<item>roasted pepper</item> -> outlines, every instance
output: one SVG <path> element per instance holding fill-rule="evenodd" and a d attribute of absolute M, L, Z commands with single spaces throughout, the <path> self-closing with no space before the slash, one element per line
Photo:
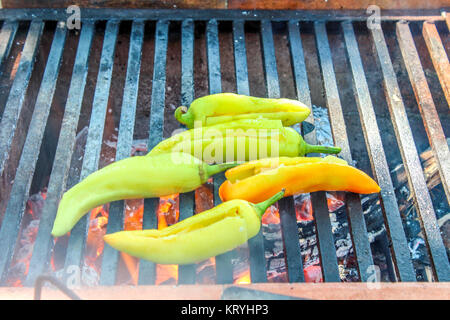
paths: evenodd
<path fill-rule="evenodd" d="M 332 147 L 307 144 L 299 133 L 290 127 L 283 127 L 281 120 L 272 120 L 261 119 L 257 120 L 242 120 L 205 127 L 191 129 L 177 134 L 161 142 L 148 153 L 152 155 L 170 152 L 182 152 L 189 153 L 208 163 L 220 163 L 230 161 L 247 161 L 270 157 L 277 157 L 281 156 L 292 157 L 296 157 L 305 155 L 309 153 L 323 153 L 332 154 L 339 153 L 341 149 L 337 147 Z"/>
<path fill-rule="evenodd" d="M 197 99 L 192 102 L 189 108 L 182 106 L 176 109 L 174 115 L 177 120 L 188 128 L 193 128 L 195 122 L 200 122 L 202 126 L 207 126 L 244 119 L 256 119 L 260 118 L 281 120 L 284 126 L 289 126 L 303 121 L 310 115 L 310 109 L 302 103 L 296 100 L 287 99 L 283 98 L 279 99 L 261 98 L 231 93 L 220 93 L 202 97 Z"/>
<path fill-rule="evenodd" d="M 159 230 L 155 229 L 147 230 L 123 231 L 105 235 L 104 240 L 112 247 L 136 257 L 148 260 L 160 264 L 189 264 L 199 262 L 208 258 L 224 253 L 237 247 L 256 235 L 259 231 L 261 226 L 261 218 L 268 207 L 283 197 L 284 189 L 262 203 L 253 204 L 243 200 L 235 200 L 224 202 L 213 208 L 202 212 L 163 229 Z"/>
<path fill-rule="evenodd" d="M 226 171 L 225 175 L 227 179 L 219 188 L 219 194 L 222 201 L 228 201 L 234 199 L 244 199 L 251 202 L 257 202 L 276 193 L 281 186 L 286 189 L 285 196 L 318 191 L 346 191 L 364 194 L 377 193 L 381 190 L 376 182 L 364 172 L 347 164 L 347 162 L 334 156 L 328 156 L 324 158 L 316 157 L 277 158 L 257 160 L 242 164 Z"/>
<path fill-rule="evenodd" d="M 80 218 L 92 209 L 103 204 L 122 199 L 134 199 L 167 196 L 173 194 L 191 191 L 202 185 L 213 175 L 236 165 L 232 164 L 209 165 L 188 154 L 178 153 L 150 156 L 135 156 L 112 163 L 88 176 L 65 193 L 60 201 L 55 221 L 53 226 L 52 235 L 56 237 L 61 236 L 70 231 Z"/>

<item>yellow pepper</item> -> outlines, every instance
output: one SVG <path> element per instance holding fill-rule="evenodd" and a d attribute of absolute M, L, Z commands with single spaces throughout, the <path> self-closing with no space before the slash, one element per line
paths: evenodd
<path fill-rule="evenodd" d="M 109 245 L 118 250 L 139 258 L 145 259 L 160 264 L 188 264 L 195 263 L 226 252 L 243 244 L 259 232 L 261 225 L 261 218 L 268 207 L 283 197 L 284 189 L 269 199 L 257 204 L 253 204 L 243 200 L 234 200 L 225 202 L 209 210 L 204 211 L 161 230 L 154 229 L 146 230 L 122 231 L 105 235 L 104 239 Z"/>
<path fill-rule="evenodd" d="M 240 165 L 226 171 L 225 175 L 227 179 L 219 188 L 219 194 L 222 201 L 228 201 L 234 199 L 243 199 L 254 203 L 274 194 L 282 187 L 286 189 L 285 196 L 318 191 L 346 191 L 364 194 L 377 193 L 381 190 L 376 182 L 364 172 L 349 165 L 343 160 L 333 156 L 328 156 L 324 158 L 315 157 L 277 158 L 257 160 Z"/>
<path fill-rule="evenodd" d="M 92 209 L 103 204 L 118 200 L 158 197 L 195 190 L 209 179 L 213 175 L 236 165 L 232 164 L 209 165 L 188 154 L 180 153 L 172 153 L 153 156 L 135 156 L 115 162 L 93 173 L 64 193 L 59 205 L 52 232 L 55 237 L 62 236 L 72 229 L 79 219 Z"/>
<path fill-rule="evenodd" d="M 245 119 L 211 126 L 191 129 L 177 134 L 161 142 L 150 151 L 148 155 L 152 155 L 171 152 L 182 152 L 189 153 L 207 163 L 219 163 L 233 161 L 248 161 L 270 157 L 277 157 L 281 156 L 290 157 L 296 157 L 305 155 L 309 153 L 339 153 L 341 149 L 337 147 L 332 147 L 307 144 L 299 133 L 290 127 L 283 127 L 281 120 L 269 120 L 265 119 L 251 120 Z"/>
<path fill-rule="evenodd" d="M 189 108 L 182 106 L 177 108 L 174 115 L 177 120 L 188 128 L 194 128 L 195 122 L 199 122 L 203 126 L 207 126 L 244 119 L 256 119 L 260 118 L 281 120 L 284 126 L 289 126 L 303 121 L 310 115 L 310 109 L 300 101 L 283 98 L 279 99 L 261 98 L 231 93 L 220 93 L 218 94 L 208 95 L 197 99 L 192 102 Z"/>

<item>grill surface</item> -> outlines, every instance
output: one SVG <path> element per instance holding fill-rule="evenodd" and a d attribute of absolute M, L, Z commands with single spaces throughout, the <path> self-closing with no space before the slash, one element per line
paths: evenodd
<path fill-rule="evenodd" d="M 343 38 L 353 83 L 354 94 L 373 175 L 382 189 L 380 197 L 397 279 L 401 281 L 417 281 L 387 161 L 391 151 L 384 148 L 371 94 L 354 29 L 355 21 L 367 19 L 358 15 L 350 16 L 337 12 L 332 15 L 322 12 L 314 13 L 291 11 L 230 11 L 226 14 L 219 11 L 121 10 L 88 10 L 82 12 L 83 19 L 49 183 L 47 195 L 25 285 L 33 285 L 35 278 L 48 270 L 53 243 L 50 233 L 60 197 L 67 188 L 72 158 L 88 72 L 90 54 L 97 24 L 107 19 L 89 123 L 89 128 L 79 180 L 99 168 L 109 97 L 118 93 L 111 91 L 115 53 L 121 21 L 132 22 L 115 161 L 130 156 L 134 132 L 142 56 L 146 33 L 146 24 L 155 22 L 153 70 L 148 141 L 149 150 L 163 139 L 165 122 L 167 54 L 171 24 L 181 20 L 181 105 L 188 105 L 196 96 L 194 91 L 195 27 L 199 20 L 206 23 L 206 55 L 209 94 L 222 92 L 221 47 L 219 26 L 222 21 L 231 21 L 236 88 L 237 93 L 250 94 L 249 75 L 245 25 L 251 20 L 259 24 L 266 95 L 272 98 L 281 97 L 273 30 L 274 21 L 286 26 L 295 92 L 298 99 L 312 108 L 309 77 L 321 77 L 335 144 L 342 148 L 341 157 L 352 164 L 351 141 L 343 111 L 327 27 L 330 20 L 338 25 Z M 71 32 L 60 22 L 56 27 L 30 122 L 25 133 L 21 133 L 26 94 L 44 28 L 49 21 L 64 21 L 68 18 L 63 10 L 1 10 L 0 14 L 3 24 L 0 34 L 0 63 L 5 63 L 20 25 L 30 21 L 19 64 L 1 117 L 0 132 L 0 173 L 11 186 L 10 190 L 2 185 L 2 200 L 5 204 L 0 233 L 0 267 L 1 283 L 5 282 L 17 241 L 17 237 L 36 167 L 56 87 L 67 36 Z M 395 134 L 424 233 L 435 280 L 450 281 L 450 265 L 416 147 L 389 50 L 382 29 L 368 29 L 383 81 L 387 103 Z M 449 98 L 448 58 L 435 24 L 445 20 L 442 16 L 431 14 L 427 16 L 389 15 L 381 19 L 395 25 L 402 58 L 415 94 L 448 202 L 450 164 L 449 150 L 442 125 L 407 21 L 415 21 L 420 25 L 447 102 Z M 327 282 L 341 282 L 325 192 L 311 193 L 323 278 Z M 374 265 L 360 195 L 347 193 L 344 197 L 360 281 L 368 281 Z M 279 207 L 288 282 L 305 282 L 293 197 L 278 202 Z M 80 221 L 70 233 L 65 263 L 65 267 L 82 265 L 89 215 Z M 267 278 L 262 231 L 248 242 L 252 282 L 266 282 Z M 308 75 L 302 40 L 302 22 L 312 23 L 321 75 Z M 105 245 L 99 284 L 114 285 L 117 277 L 119 252 Z M 232 252 L 216 256 L 217 283 L 233 283 Z M 124 200 L 110 204 L 107 234 L 123 229 Z M 157 228 L 156 210 L 159 199 L 144 199 L 143 228 Z M 138 284 L 154 284 L 156 264 L 140 260 Z M 180 195 L 180 219 L 185 219 L 194 213 L 195 192 Z M 313 113 L 299 128 L 308 143 L 317 144 L 317 137 Z M 195 265 L 179 266 L 179 283 L 195 283 Z M 220 202 L 217 191 L 224 178 L 223 174 L 213 177 L 214 205 Z M 6 174 L 13 159 L 21 156 L 11 181 Z M 19 135 L 26 136 L 22 150 L 15 150 L 14 143 Z"/>

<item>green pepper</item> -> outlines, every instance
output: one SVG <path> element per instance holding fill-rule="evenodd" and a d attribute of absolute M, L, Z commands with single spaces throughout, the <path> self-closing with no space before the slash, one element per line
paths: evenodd
<path fill-rule="evenodd" d="M 182 106 L 177 108 L 174 115 L 177 120 L 188 128 L 192 129 L 197 121 L 203 126 L 207 126 L 244 119 L 258 119 L 260 118 L 281 120 L 284 126 L 290 126 L 303 121 L 310 115 L 310 109 L 300 101 L 283 98 L 277 99 L 253 97 L 231 93 L 220 93 L 205 96 L 197 99 L 192 102 L 189 108 Z"/>
<path fill-rule="evenodd" d="M 341 149 L 339 147 L 312 145 L 306 143 L 300 134 L 292 128 L 288 127 L 283 127 L 280 120 L 274 120 L 261 119 L 257 120 L 242 120 L 205 127 L 191 129 L 177 134 L 161 142 L 150 151 L 149 155 L 173 152 L 181 152 L 188 153 L 208 163 L 219 163 L 233 161 L 248 161 L 272 157 L 294 157 L 303 156 L 310 153 L 319 153 L 334 154 L 339 153 Z"/>
<path fill-rule="evenodd" d="M 213 175 L 232 167 L 238 164 L 231 164 L 209 165 L 188 154 L 180 153 L 170 153 L 152 156 L 137 156 L 124 159 L 113 163 L 93 173 L 64 193 L 59 205 L 55 221 L 53 226 L 52 235 L 56 237 L 61 236 L 70 231 L 82 216 L 97 206 L 117 200 L 160 197 L 194 190 L 202 185 Z"/>
<path fill-rule="evenodd" d="M 118 250 L 139 258 L 144 259 L 160 264 L 189 264 L 198 262 L 231 250 L 244 243 L 249 239 L 257 235 L 260 229 L 262 216 L 268 207 L 283 197 L 284 189 L 275 195 L 261 203 L 253 204 L 244 200 L 233 200 L 225 202 L 211 209 L 207 210 L 160 230 L 155 229 L 145 230 L 122 231 L 105 235 L 104 239 L 109 245 Z"/>

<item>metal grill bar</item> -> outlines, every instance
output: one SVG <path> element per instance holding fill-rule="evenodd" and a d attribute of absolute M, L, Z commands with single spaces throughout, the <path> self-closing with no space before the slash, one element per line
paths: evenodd
<path fill-rule="evenodd" d="M 247 57 L 245 39 L 244 21 L 240 20 L 233 22 L 233 39 L 235 67 L 236 82 L 237 94 L 250 95 L 249 81 L 248 76 Z"/>
<path fill-rule="evenodd" d="M 190 9 L 150 9 L 144 8 L 134 9 L 118 10 L 114 8 L 82 8 L 82 20 L 89 20 L 95 19 L 100 20 L 117 19 L 122 20 L 149 19 L 149 17 L 154 20 L 168 19 L 176 21 L 191 19 L 199 21 L 206 21 L 211 19 L 215 19 L 223 21 L 230 21 L 238 19 L 244 19 L 250 21 L 270 20 L 277 21 L 297 20 L 302 21 L 345 21 L 349 20 L 358 21 L 366 21 L 369 16 L 366 10 L 337 10 L 330 12 L 330 10 L 241 10 L 206 9 L 204 10 Z M 42 19 L 58 21 L 67 19 L 69 15 L 64 8 L 60 9 L 55 8 L 47 9 L 43 8 L 35 9 L 2 9 L 0 12 L 0 20 L 5 20 L 13 17 L 17 20 L 25 20 Z M 380 18 L 381 21 L 397 21 L 406 17 L 410 21 L 419 21 L 428 20 L 441 21 L 445 19 L 442 15 L 439 9 L 413 9 L 409 10 L 382 10 L 383 15 Z"/>
<path fill-rule="evenodd" d="M 233 38 L 234 52 L 235 68 L 237 93 L 239 94 L 250 95 L 250 92 L 248 76 L 247 55 L 246 50 L 245 37 L 244 20 L 233 21 Z M 258 282 L 267 282 L 267 275 L 265 253 L 263 233 L 261 228 L 257 235 L 248 241 L 249 255 L 251 281 L 255 283 Z"/>
<path fill-rule="evenodd" d="M 435 24 L 427 21 L 423 23 L 422 33 L 429 51 L 433 64 L 438 76 L 447 101 L 450 105 L 450 65 L 447 54 L 444 48 Z"/>
<path fill-rule="evenodd" d="M 194 22 L 191 20 L 186 20 L 182 22 L 181 32 L 182 34 L 181 73 L 181 105 L 188 106 L 194 99 Z M 181 193 L 179 196 L 179 221 L 183 220 L 193 215 L 195 210 L 195 190 L 187 193 Z M 179 267 L 178 284 L 191 284 L 195 283 L 196 273 L 196 264 L 192 264 L 190 265 L 180 265 Z"/>
<path fill-rule="evenodd" d="M 131 149 L 133 141 L 133 137 L 138 89 L 141 58 L 141 51 L 143 39 L 143 33 L 144 23 L 140 21 L 134 21 L 132 27 L 130 39 L 127 70 L 120 118 L 119 129 L 116 153 L 116 161 L 119 161 L 130 156 Z M 100 278 L 100 284 L 105 285 L 115 285 L 119 256 L 119 252 L 109 246 L 105 246 L 103 251 L 101 275 Z M 121 230 L 123 226 L 124 200 L 111 202 L 108 217 L 107 233 L 117 232 Z"/>
<path fill-rule="evenodd" d="M 409 250 L 404 232 L 388 166 L 381 139 L 365 75 L 353 29 L 352 24 L 344 22 L 342 26 L 345 42 L 353 76 L 353 82 L 356 100 L 372 167 L 381 190 L 381 195 L 384 207 L 384 212 L 387 222 L 386 226 L 392 240 L 392 247 L 396 263 L 397 271 L 401 281 L 416 281 Z"/>
<path fill-rule="evenodd" d="M 218 25 L 217 20 L 213 19 L 208 22 L 206 30 L 207 52 L 208 69 L 209 89 L 210 94 L 220 93 L 222 90 L 221 77 L 220 52 L 219 48 Z M 216 269 L 216 282 L 219 284 L 233 283 L 233 269 L 231 261 L 234 251 L 230 251 L 215 257 Z M 226 180 L 223 172 L 215 175 L 213 179 L 214 199 L 214 205 L 216 206 L 221 203 L 220 197 L 218 192 L 221 184 Z"/>
<path fill-rule="evenodd" d="M 0 66 L 8 55 L 15 37 L 16 31 L 17 33 L 18 25 L 19 25 L 17 21 L 5 21 L 2 27 L 0 34 Z"/>
<path fill-rule="evenodd" d="M 316 36 L 318 40 L 317 44 L 318 48 L 323 77 L 323 82 L 326 93 L 326 101 L 330 116 L 331 127 L 333 134 L 335 144 L 341 148 L 340 156 L 349 163 L 353 162 L 350 150 L 350 146 L 346 130 L 345 122 L 339 96 L 332 60 L 331 53 L 326 35 L 325 25 L 316 27 Z M 361 281 L 366 281 L 370 275 L 373 262 L 367 231 L 359 195 L 350 193 L 345 193 L 345 200 L 352 240 L 357 261 L 358 271 Z"/>
<path fill-rule="evenodd" d="M 294 83 L 298 100 L 306 104 L 311 109 L 312 107 L 309 86 L 307 78 L 305 60 L 299 28 L 299 22 L 290 20 L 288 24 L 289 44 L 292 68 L 293 69 Z M 293 214 L 288 215 L 282 220 L 283 236 L 285 240 L 286 260 L 288 268 L 289 282 L 305 282 L 304 275 L 302 257 L 300 248 L 300 244 L 298 240 L 298 232 L 295 209 L 295 205 Z M 297 126 L 300 131 L 305 124 Z M 311 124 L 307 123 L 306 127 Z M 293 200 L 291 205 L 294 205 Z"/>
<path fill-rule="evenodd" d="M 397 22 L 397 35 L 401 51 L 405 64 L 419 107 L 431 146 L 438 165 L 441 179 L 448 201 L 450 201 L 450 157 L 449 148 L 439 118 L 422 66 L 408 24 L 401 22 Z"/>
<path fill-rule="evenodd" d="M 66 29 L 64 25 L 58 25 L 54 35 L 54 38 L 48 59 L 47 64 L 37 98 L 32 118 L 29 127 L 27 136 L 17 170 L 7 207 L 5 213 L 5 227 L 6 221 L 10 221 L 11 217 L 15 217 L 20 218 L 23 214 L 25 207 L 37 161 L 42 139 L 44 134 L 45 126 L 50 110 L 52 98 L 54 93 L 62 55 L 66 37 Z M 13 242 L 6 245 L 9 245 L 15 242 L 15 238 Z"/>
<path fill-rule="evenodd" d="M 293 197 L 285 197 L 278 202 L 280 221 L 284 246 L 286 252 L 285 259 L 287 270 L 288 280 L 291 282 L 298 282 L 304 280 L 302 261 L 299 244 L 296 215 Z M 267 93 L 269 98 L 279 98 L 281 94 L 280 90 L 274 43 L 273 38 L 272 25 L 270 21 L 266 20 L 261 22 L 261 32 L 264 67 L 266 78 Z"/>
<path fill-rule="evenodd" d="M 154 63 L 151 102 L 150 129 L 149 138 L 147 145 L 149 151 L 163 139 L 164 115 L 166 77 L 166 65 L 168 37 L 169 21 L 161 20 L 156 23 L 155 38 Z M 159 199 L 155 198 L 144 199 L 144 204 L 143 229 L 157 229 L 158 223 L 156 213 L 159 203 Z M 154 284 L 156 277 L 156 263 L 141 259 L 139 265 L 139 275 L 138 284 Z"/>
<path fill-rule="evenodd" d="M 323 273 L 324 281 L 335 282 L 339 282 L 340 280 L 339 271 L 337 263 L 337 259 L 329 214 L 327 204 L 326 195 L 323 191 L 316 193 L 311 193 L 311 199 L 313 204 L 320 256 Z M 317 47 L 321 64 L 331 63 L 331 53 L 328 44 L 328 40 L 325 27 L 325 23 L 319 22 L 315 22 L 314 27 Z M 305 141 L 311 144 L 317 144 L 317 141 L 315 131 L 314 130 L 309 133 L 304 132 Z M 309 117 L 312 124 L 315 122 L 312 113 Z"/>
<path fill-rule="evenodd" d="M 87 75 L 89 54 L 94 30 L 94 23 L 87 22 L 83 24 L 76 56 L 62 124 L 54 161 L 48 188 L 48 195 L 45 202 L 40 221 L 38 233 L 34 249 L 34 253 L 38 255 L 32 266 L 30 262 L 30 272 L 27 278 L 27 285 L 32 285 L 35 279 L 44 269 L 48 262 L 49 255 L 53 242 L 50 233 L 57 210 L 59 201 L 64 191 L 69 170 L 71 157 L 75 143 L 76 129 L 78 122 L 86 80 Z M 43 257 L 47 258 L 42 261 Z"/>
<path fill-rule="evenodd" d="M 41 21 L 32 21 L 30 25 L 26 40 L 22 52 L 19 65 L 13 83 L 11 87 L 10 92 L 0 123 L 0 175 L 2 175 L 4 171 L 6 163 L 8 159 L 16 129 L 19 122 L 22 109 L 28 85 L 34 65 L 35 59 L 38 49 L 39 41 L 45 24 Z"/>
<path fill-rule="evenodd" d="M 87 138 L 84 150 L 83 162 L 80 174 L 80 181 L 98 169 L 104 129 L 104 125 L 108 103 L 116 42 L 119 22 L 115 21 L 111 21 L 107 23 L 104 38 L 102 52 L 95 91 L 92 105 L 92 109 Z M 84 254 L 85 243 L 90 216 L 90 211 L 77 223 L 71 231 L 66 255 L 65 266 L 66 270 L 72 266 L 81 267 Z"/>
<path fill-rule="evenodd" d="M 273 37 L 271 21 L 267 20 L 263 20 L 261 23 L 261 36 L 262 50 L 264 63 L 263 63 L 265 78 L 267 94 L 268 98 L 280 98 L 281 94 L 279 85 L 279 81 L 277 67 Z"/>

